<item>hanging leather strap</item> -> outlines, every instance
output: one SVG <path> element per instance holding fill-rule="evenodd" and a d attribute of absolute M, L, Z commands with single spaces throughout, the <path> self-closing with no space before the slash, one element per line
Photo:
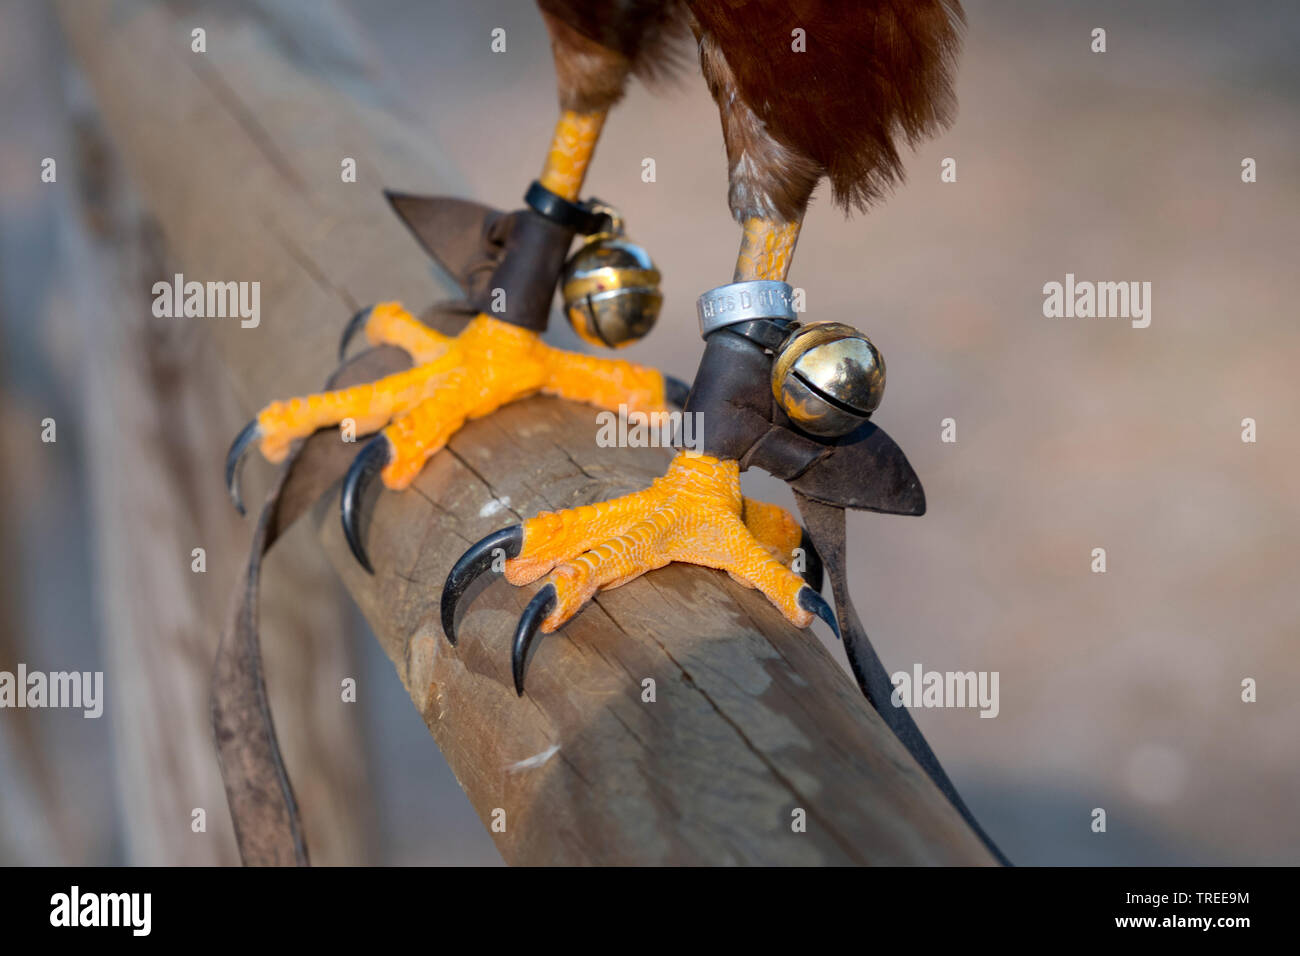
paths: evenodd
<path fill-rule="evenodd" d="M 795 497 L 807 531 L 820 555 L 825 571 L 830 577 L 840 630 L 851 669 L 863 694 L 909 752 L 998 861 L 1004 865 L 1011 864 L 984 831 L 958 793 L 906 707 L 892 705 L 891 698 L 894 688 L 889 675 L 874 649 L 857 615 L 849 594 L 846 576 L 846 521 L 844 508 L 816 501 L 796 489 Z"/>
<path fill-rule="evenodd" d="M 277 539 L 342 477 L 355 456 L 357 445 L 342 442 L 333 431 L 320 432 L 299 445 L 280 469 L 261 509 L 243 578 L 236 590 L 232 614 L 220 640 L 211 686 L 211 712 L 218 756 L 241 859 L 247 865 L 309 865 L 308 852 L 294 793 L 278 744 L 264 680 L 258 622 L 258 602 L 262 559 Z M 409 366 L 409 359 L 397 349 L 383 348 L 364 352 L 334 375 L 326 388 L 341 388 L 380 377 Z"/>
<path fill-rule="evenodd" d="M 232 613 L 220 639 L 211 686 L 211 712 L 218 756 L 241 859 L 247 865 L 309 865 L 309 855 L 294 792 L 278 745 L 264 678 L 258 623 L 258 604 L 262 559 L 277 539 L 345 474 L 360 446 L 340 441 L 337 431 L 328 428 L 299 443 L 279 471 L 260 512 L 245 571 L 234 597 Z M 474 202 L 447 197 L 426 197 L 387 192 L 390 205 L 431 257 L 458 283 L 467 301 L 437 305 L 423 320 L 443 334 L 455 334 L 484 302 L 518 232 L 515 217 Z M 363 352 L 336 372 L 325 389 L 343 388 L 409 368 L 410 358 L 398 349 L 385 347 Z M 550 256 L 538 269 L 559 269 L 554 260 L 560 240 L 542 244 Z M 543 297 L 548 308 L 550 291 L 534 295 L 530 306 L 536 311 Z"/>

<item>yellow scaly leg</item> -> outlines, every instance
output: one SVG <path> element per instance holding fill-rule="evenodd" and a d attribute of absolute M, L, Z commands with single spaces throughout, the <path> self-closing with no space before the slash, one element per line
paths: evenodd
<path fill-rule="evenodd" d="M 686 562 L 727 571 L 738 582 L 761 591 L 796 626 L 807 627 L 817 615 L 834 624 L 829 605 L 789 566 L 802 540 L 802 528 L 784 508 L 742 497 L 738 462 L 684 451 L 675 457 L 665 474 L 645 490 L 597 504 L 538 515 L 517 526 L 497 532 L 472 547 L 454 566 L 443 590 L 442 617 L 446 635 L 454 645 L 456 603 L 474 577 L 488 569 L 496 551 L 505 552 L 504 577 L 519 586 L 546 577 L 521 619 L 515 638 L 512 664 L 516 689 L 521 694 L 527 650 L 536 634 L 556 631 L 600 590 L 617 587 L 669 562 Z M 800 225 L 751 218 L 745 223 L 735 279 L 768 278 L 785 279 Z M 562 367 L 579 377 L 581 364 L 565 359 Z M 626 396 L 631 390 L 620 380 L 615 391 Z"/>

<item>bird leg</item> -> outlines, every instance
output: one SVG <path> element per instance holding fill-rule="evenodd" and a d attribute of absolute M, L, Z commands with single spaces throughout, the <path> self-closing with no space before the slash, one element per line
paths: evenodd
<path fill-rule="evenodd" d="M 680 451 L 664 475 L 642 491 L 597 504 L 541 514 L 513 528 L 498 531 L 470 549 L 453 567 L 443 591 L 443 625 L 448 639 L 455 644 L 457 602 L 472 580 L 490 566 L 489 554 L 500 548 L 505 557 L 504 575 L 511 584 L 523 585 L 547 576 L 518 623 L 511 664 L 517 692 L 522 694 L 527 653 L 537 634 L 555 632 L 601 590 L 613 588 L 674 561 L 725 570 L 735 581 L 761 591 L 796 627 L 807 627 L 816 616 L 837 627 L 829 606 L 819 593 L 820 579 L 811 583 L 791 568 L 796 556 L 812 561 L 809 542 L 796 520 L 781 507 L 743 497 L 740 487 L 740 462 L 721 448 L 711 450 L 706 443 L 705 452 Z M 736 279 L 785 279 L 799 230 L 799 223 L 753 217 L 745 222 L 736 268 Z M 686 408 L 708 416 L 730 414 L 726 408 L 693 408 L 694 392 Z"/>
<path fill-rule="evenodd" d="M 606 109 L 583 112 L 564 108 L 557 122 L 540 180 L 543 186 L 565 199 L 574 201 L 578 199 L 584 179 L 607 114 Z"/>
<path fill-rule="evenodd" d="M 787 222 L 756 216 L 744 218 L 741 244 L 732 281 L 759 280 L 784 280 L 787 276 L 801 227 L 801 219 Z"/>
<path fill-rule="evenodd" d="M 370 563 L 361 540 L 359 502 L 367 484 L 378 474 L 391 491 L 406 488 L 426 463 L 467 420 L 482 417 L 515 400 L 541 392 L 615 411 L 650 413 L 666 410 L 666 380 L 660 372 L 626 361 L 561 351 L 542 342 L 556 280 L 574 232 L 531 209 L 515 213 L 503 256 L 488 287 L 505 291 L 503 313 L 479 312 L 456 337 L 431 330 L 394 301 L 379 304 L 356 314 L 345 329 L 340 355 L 352 337 L 362 332 L 369 344 L 398 346 L 412 356 L 413 369 L 350 388 L 272 402 L 239 434 L 227 458 L 227 480 L 234 503 L 243 512 L 237 481 L 243 457 L 255 443 L 269 462 L 283 461 L 293 443 L 319 429 L 349 421 L 355 434 L 379 433 L 358 455 L 344 482 L 342 509 L 344 529 L 355 556 L 369 571 Z M 538 183 L 561 200 L 573 202 L 579 194 L 608 108 L 562 109 Z"/>

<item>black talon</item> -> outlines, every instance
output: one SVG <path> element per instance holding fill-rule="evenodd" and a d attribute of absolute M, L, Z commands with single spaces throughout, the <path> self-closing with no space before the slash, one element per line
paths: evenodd
<path fill-rule="evenodd" d="M 523 541 L 523 530 L 521 525 L 513 525 L 491 533 L 470 547 L 454 564 L 447 577 L 441 596 L 441 616 L 444 633 L 450 644 L 456 645 L 455 614 L 458 602 L 473 581 L 490 568 L 497 549 L 501 549 L 507 558 L 514 558 L 521 552 Z"/>
<path fill-rule="evenodd" d="M 837 639 L 842 640 L 841 633 L 833 611 L 826 600 L 806 584 L 797 594 L 797 602 L 800 607 L 817 615 L 831 627 Z"/>
<path fill-rule="evenodd" d="M 225 476 L 229 494 L 232 502 L 240 515 L 245 515 L 245 510 L 240 492 L 239 481 L 244 457 L 250 445 L 262 435 L 256 419 L 253 419 L 241 430 L 229 449 L 225 466 Z"/>
<path fill-rule="evenodd" d="M 684 408 L 691 390 L 691 385 L 673 376 L 664 374 L 666 400 L 670 403 L 680 409 Z"/>
<path fill-rule="evenodd" d="M 514 638 L 512 654 L 512 669 L 515 687 L 518 696 L 522 697 L 524 686 L 524 674 L 528 652 L 544 619 L 554 607 L 558 597 L 554 584 L 548 583 L 537 593 L 527 606 L 519 621 Z"/>
<path fill-rule="evenodd" d="M 357 455 L 344 478 L 341 495 L 341 514 L 344 533 L 353 554 L 367 572 L 374 573 L 361 539 L 360 526 L 362 495 L 376 474 L 388 464 L 392 456 L 392 448 L 386 436 L 380 434 L 366 444 Z"/>
<path fill-rule="evenodd" d="M 824 581 L 824 574 L 823 563 L 812 539 L 806 529 L 801 529 L 801 539 L 799 547 L 803 550 L 805 562 L 804 570 L 802 576 L 810 587 L 820 595 Z"/>
<path fill-rule="evenodd" d="M 369 306 L 360 310 L 352 316 L 344 330 L 339 344 L 339 361 L 343 362 L 350 341 L 358 331 L 364 327 L 369 317 L 373 307 Z"/>

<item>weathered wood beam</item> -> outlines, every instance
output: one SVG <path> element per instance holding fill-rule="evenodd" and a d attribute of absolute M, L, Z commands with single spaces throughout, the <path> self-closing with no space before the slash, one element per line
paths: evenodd
<path fill-rule="evenodd" d="M 493 838 L 511 863 L 989 863 L 989 855 L 813 636 L 789 626 L 764 599 L 718 572 L 673 565 L 603 595 L 561 633 L 542 640 L 531 661 L 528 696 L 516 699 L 509 674 L 509 635 L 531 592 L 494 580 L 471 606 L 454 651 L 442 640 L 437 611 L 440 584 L 455 556 L 480 535 L 535 511 L 590 502 L 642 486 L 664 470 L 663 450 L 597 448 L 592 410 L 535 397 L 466 426 L 406 493 L 380 495 L 368 535 L 376 577 L 358 568 L 342 540 L 335 497 L 327 496 L 312 514 L 326 553 L 367 618 L 485 825 L 505 816 Z M 462 191 L 433 146 L 418 140 L 348 46 L 346 27 L 326 3 L 280 2 L 275 21 L 249 15 L 249 5 L 94 1 L 61 4 L 64 23 L 111 130 L 188 277 L 262 282 L 262 323 L 243 330 L 236 320 L 204 320 L 241 400 L 250 413 L 272 398 L 313 390 L 333 365 L 336 335 L 350 310 L 368 302 L 399 297 L 417 309 L 448 288 L 431 283 L 427 265 L 380 195 L 380 187 L 443 193 Z M 340 182 L 342 158 L 357 160 L 359 183 Z M 190 51 L 194 28 L 206 30 L 207 53 Z M 654 702 L 642 699 L 646 680 L 654 680 Z"/>

